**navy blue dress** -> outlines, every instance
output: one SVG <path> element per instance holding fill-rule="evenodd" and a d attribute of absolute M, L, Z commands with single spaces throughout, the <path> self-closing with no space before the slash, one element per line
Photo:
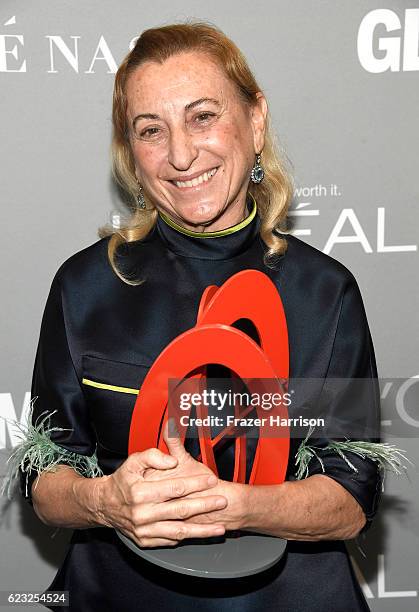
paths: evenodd
<path fill-rule="evenodd" d="M 173 338 L 195 325 L 200 296 L 207 285 L 220 285 L 233 274 L 248 267 L 265 272 L 275 283 L 283 301 L 289 333 L 291 377 L 324 378 L 377 378 L 374 351 L 360 292 L 352 274 L 342 264 L 291 235 L 287 235 L 288 248 L 274 270 L 263 265 L 264 244 L 259 235 L 260 217 L 249 215 L 248 222 L 226 235 L 205 238 L 183 234 L 160 217 L 147 238 L 124 246 L 119 257 L 120 267 L 146 282 L 136 288 L 123 283 L 113 272 L 107 258 L 108 237 L 100 240 L 67 259 L 55 274 L 45 308 L 33 375 L 31 396 L 39 396 L 34 405 L 33 421 L 44 410 L 59 410 L 51 419 L 51 425 L 72 429 L 52 434 L 56 444 L 85 456 L 97 452 L 99 464 L 105 474 L 111 473 L 126 459 L 129 428 L 136 395 L 91 386 L 85 380 L 138 390 L 155 358 Z M 253 610 L 293 612 L 357 612 L 369 609 L 354 573 L 343 541 L 289 541 L 285 556 L 273 567 L 259 575 L 231 580 L 193 578 L 161 569 L 139 558 L 120 541 L 112 528 L 75 529 L 64 560 L 48 590 L 70 590 L 70 609 L 79 612 L 147 610 L 242 612 Z M 348 453 L 358 472 L 354 472 L 338 454 L 320 450 L 326 474 L 346 488 L 362 506 L 367 518 L 367 529 L 377 510 L 382 485 L 376 463 Z M 379 424 L 379 394 L 373 395 L 365 407 L 365 419 Z M 292 438 L 287 480 L 295 479 L 294 455 L 301 440 Z M 320 463 L 313 458 L 309 465 L 310 475 L 323 472 Z M 330 399 L 330 411 L 339 411 L 338 400 Z M 25 496 L 23 473 L 20 488 Z M 31 473 L 30 484 L 37 477 Z"/>

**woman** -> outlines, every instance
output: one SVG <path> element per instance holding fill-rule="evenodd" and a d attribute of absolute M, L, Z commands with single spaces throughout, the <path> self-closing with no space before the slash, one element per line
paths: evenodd
<path fill-rule="evenodd" d="M 33 407 L 32 424 L 47 411 L 52 412 L 42 439 L 50 454 L 31 471 L 28 486 L 22 470 L 22 491 L 44 523 L 76 529 L 66 557 L 49 590 L 69 590 L 71 610 L 131 610 L 142 601 L 145 610 L 227 610 L 348 611 L 369 610 L 353 572 L 343 540 L 352 539 L 368 527 L 377 509 L 381 481 L 377 462 L 349 452 L 350 462 L 330 450 L 327 440 L 317 441 L 322 462 L 310 460 L 306 479 L 297 480 L 294 460 L 299 441 L 292 439 L 287 479 L 283 485 L 254 487 L 215 477 L 183 448 L 180 442 L 166 437 L 170 456 L 153 449 L 127 457 L 127 441 L 135 394 L 153 361 L 171 340 L 195 324 L 199 300 L 207 285 L 219 285 L 239 270 L 251 268 L 267 273 L 280 291 L 288 323 L 291 377 L 323 378 L 376 378 L 374 351 L 359 290 L 352 274 L 342 264 L 281 230 L 292 195 L 292 181 L 274 146 L 268 122 L 267 102 L 238 48 L 216 28 L 199 22 L 161 27 L 144 31 L 116 74 L 113 102 L 113 155 L 115 176 L 125 192 L 137 199 L 129 225 L 118 230 L 106 229 L 99 241 L 69 258 L 55 275 L 43 317 L 32 385 Z M 252 530 L 289 539 L 286 556 L 269 570 L 255 576 L 228 581 L 191 578 L 163 570 L 139 558 L 120 542 L 113 528 L 119 529 L 143 547 L 172 546 L 184 538 L 216 536 L 232 529 Z M 379 420 L 379 397 L 375 393 L 365 406 L 366 418 L 374 424 Z M 30 443 L 25 456 L 27 468 L 39 448 L 39 439 Z M 330 412 L 339 411 L 338 399 L 330 398 Z"/>

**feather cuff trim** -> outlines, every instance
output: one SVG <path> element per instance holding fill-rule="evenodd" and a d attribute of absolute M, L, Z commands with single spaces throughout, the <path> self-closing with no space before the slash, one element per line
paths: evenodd
<path fill-rule="evenodd" d="M 413 465 L 413 463 L 402 453 L 406 452 L 388 443 L 376 443 L 365 441 L 352 441 L 347 439 L 346 441 L 331 441 L 324 447 L 311 446 L 307 444 L 307 440 L 315 429 L 312 427 L 307 434 L 306 438 L 302 441 L 295 456 L 295 464 L 298 469 L 296 475 L 297 480 L 308 477 L 309 473 L 308 467 L 312 458 L 316 457 L 322 467 L 322 471 L 325 472 L 324 462 L 316 451 L 333 451 L 343 458 L 347 464 L 353 471 L 358 472 L 358 470 L 343 452 L 345 451 L 353 453 L 363 458 L 367 458 L 377 463 L 380 470 L 384 473 L 388 471 L 395 473 L 398 475 L 407 468 L 402 462 L 403 459 Z M 384 477 L 383 479 L 383 491 L 384 489 Z"/>
<path fill-rule="evenodd" d="M 33 469 L 39 474 L 44 471 L 56 472 L 56 464 L 66 464 L 82 476 L 90 478 L 104 476 L 98 464 L 96 453 L 89 457 L 70 451 L 56 444 L 51 438 L 51 433 L 57 431 L 71 431 L 71 429 L 50 426 L 50 418 L 57 410 L 50 413 L 46 410 L 38 416 L 36 422 L 32 425 L 33 404 L 37 397 L 31 399 L 26 425 L 13 420 L 12 425 L 18 428 L 21 432 L 19 436 L 22 440 L 12 452 L 7 461 L 7 470 L 0 491 L 0 495 L 6 494 L 8 498 L 12 499 L 14 488 L 18 481 L 20 470 L 26 474 L 26 497 L 28 497 L 29 474 Z"/>

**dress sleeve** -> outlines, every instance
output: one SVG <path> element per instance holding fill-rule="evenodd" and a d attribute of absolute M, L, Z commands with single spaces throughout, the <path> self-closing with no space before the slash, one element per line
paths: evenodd
<path fill-rule="evenodd" d="M 374 448 L 376 453 L 380 446 L 380 397 L 374 349 L 361 295 L 355 279 L 352 274 L 344 292 L 329 365 L 322 392 L 326 407 L 326 413 L 333 435 L 308 442 L 316 447 L 308 464 L 308 475 L 323 473 L 339 483 L 352 494 L 364 511 L 367 521 L 362 531 L 367 531 L 377 511 L 382 489 L 382 474 L 379 463 L 370 457 L 374 455 L 368 452 L 368 448 Z"/>
<path fill-rule="evenodd" d="M 19 481 L 21 494 L 32 505 L 31 487 L 38 474 L 45 470 L 54 471 L 54 467 L 59 464 L 67 464 L 83 476 L 92 477 L 102 474 L 96 459 L 96 438 L 88 416 L 88 412 L 80 382 L 81 373 L 77 371 L 71 354 L 62 296 L 62 289 L 57 272 L 52 282 L 43 315 L 33 372 L 31 388 L 31 404 L 23 440 L 12 454 L 8 477 L 10 486 L 15 479 Z"/>

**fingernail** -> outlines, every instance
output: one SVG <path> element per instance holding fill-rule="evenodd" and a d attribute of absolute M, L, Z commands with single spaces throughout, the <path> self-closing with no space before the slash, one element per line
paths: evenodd
<path fill-rule="evenodd" d="M 209 486 L 215 486 L 217 484 L 218 480 L 216 476 L 215 475 L 211 475 L 210 477 L 209 475 L 207 482 Z"/>
<path fill-rule="evenodd" d="M 223 498 L 219 498 L 218 500 L 217 498 L 216 504 L 215 504 L 217 508 L 223 508 L 226 504 L 225 500 Z"/>
<path fill-rule="evenodd" d="M 170 437 L 179 437 L 179 435 L 176 422 L 174 418 L 172 417 L 171 416 L 168 420 L 168 430 Z"/>
<path fill-rule="evenodd" d="M 224 527 L 218 527 L 213 531 L 215 531 L 215 535 L 222 535 L 226 532 L 225 531 Z"/>

